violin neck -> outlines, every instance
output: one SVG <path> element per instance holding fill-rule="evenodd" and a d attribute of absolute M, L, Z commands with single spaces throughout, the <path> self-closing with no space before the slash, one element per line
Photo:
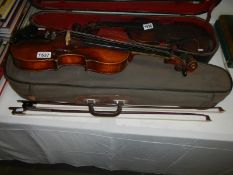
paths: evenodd
<path fill-rule="evenodd" d="M 166 56 L 170 57 L 171 55 L 171 54 L 168 49 L 163 48 L 159 48 L 154 46 L 149 45 L 136 42 L 130 42 L 120 41 L 113 39 L 106 38 L 90 34 L 79 32 L 71 32 L 71 36 L 76 37 L 82 41 L 83 43 L 91 45 L 95 45 L 105 47 L 119 49 L 134 52 L 144 54 L 155 55 Z"/>

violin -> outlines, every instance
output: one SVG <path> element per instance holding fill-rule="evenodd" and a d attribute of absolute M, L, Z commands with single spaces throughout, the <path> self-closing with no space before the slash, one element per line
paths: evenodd
<path fill-rule="evenodd" d="M 75 45 L 66 45 L 65 41 L 65 37 L 62 35 L 53 40 L 35 40 L 35 39 L 22 42 L 15 44 L 11 45 L 11 52 L 14 58 L 14 62 L 18 67 L 29 70 L 37 70 L 58 69 L 66 65 L 81 65 L 85 66 L 85 70 L 91 70 L 100 73 L 110 73 L 108 74 L 119 72 L 126 66 L 127 60 L 130 56 L 130 52 L 123 51 L 115 49 L 110 49 L 105 47 L 95 46 L 83 46 L 76 42 Z"/>
<path fill-rule="evenodd" d="M 17 35 L 13 38 L 13 42 L 10 49 L 14 59 L 14 63 L 19 67 L 25 69 L 34 70 L 57 69 L 65 65 L 81 65 L 85 67 L 85 70 L 89 70 L 101 73 L 110 74 L 122 71 L 126 66 L 128 62 L 132 60 L 133 56 L 137 54 L 156 55 L 156 58 L 162 58 L 166 64 L 172 64 L 175 66 L 175 70 L 181 71 L 184 76 L 186 76 L 188 72 L 192 72 L 198 67 L 197 61 L 191 57 L 185 55 L 183 56 L 178 56 L 165 50 L 159 49 L 155 47 L 145 44 L 134 42 L 122 41 L 86 33 L 73 31 L 50 31 L 46 29 L 42 30 L 38 28 L 33 27 L 33 31 L 37 33 L 29 32 L 29 36 L 23 32 L 25 34 L 24 38 L 23 34 Z M 43 36 L 41 40 L 40 36 Z"/>
<path fill-rule="evenodd" d="M 127 33 L 128 38 L 133 41 L 156 46 L 159 48 L 168 49 L 166 50 L 172 49 L 180 53 L 190 52 L 198 54 L 202 53 L 211 52 L 214 46 L 211 41 L 211 37 L 207 31 L 202 28 L 192 24 L 193 23 L 181 22 L 172 22 L 172 21 L 163 23 L 159 21 L 153 20 L 153 21 L 137 18 L 133 19 L 133 20 L 125 22 L 121 22 L 115 21 L 116 22 L 108 21 L 102 21 L 85 24 L 82 28 L 79 24 L 74 24 L 73 28 L 77 31 L 83 31 L 94 34 L 99 35 L 103 33 L 106 35 L 106 33 L 111 33 L 115 30 L 123 29 L 123 32 Z"/>

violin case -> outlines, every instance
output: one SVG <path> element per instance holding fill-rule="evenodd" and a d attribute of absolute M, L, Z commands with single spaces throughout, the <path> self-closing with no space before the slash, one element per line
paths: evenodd
<path fill-rule="evenodd" d="M 147 23 L 152 21 L 155 29 L 161 25 L 176 25 L 176 23 L 184 23 L 194 28 L 194 38 L 190 40 L 198 40 L 196 46 L 189 46 L 189 42 L 186 42 L 188 50 L 183 50 L 178 47 L 167 48 L 175 53 L 187 53 L 191 55 L 199 61 L 197 70 L 184 76 L 179 72 L 174 70 L 172 65 L 164 64 L 162 60 L 158 59 L 154 56 L 136 55 L 133 59 L 122 72 L 110 75 L 87 71 L 81 66 L 64 66 L 57 70 L 30 71 L 18 68 L 14 63 L 13 58 L 9 57 L 5 63 L 5 75 L 13 89 L 21 96 L 26 99 L 34 101 L 60 101 L 86 104 L 89 100 L 93 100 L 97 103 L 104 104 L 110 104 L 122 101 L 126 104 L 149 105 L 163 105 L 187 107 L 206 108 L 212 107 L 224 99 L 230 92 L 232 88 L 232 80 L 229 73 L 225 70 L 219 67 L 213 65 L 207 64 L 218 48 L 218 42 L 213 28 L 209 22 L 212 10 L 221 0 L 197 0 L 193 1 L 181 0 L 126 0 L 122 1 L 114 0 L 83 0 L 77 1 L 55 0 L 51 1 L 41 0 L 32 0 L 33 5 L 46 11 L 39 12 L 31 16 L 30 23 L 39 27 L 60 30 L 75 30 L 77 25 L 79 30 L 89 24 L 95 24 L 101 22 L 122 22 L 126 24 L 138 19 Z M 191 15 L 207 13 L 207 18 L 204 20 Z M 178 28 L 172 35 L 178 35 L 184 31 Z M 111 27 L 111 32 L 120 30 L 118 26 Z M 164 40 L 160 38 L 159 45 L 163 46 Z M 164 13 L 170 15 L 156 15 L 155 13 Z M 110 30 L 102 30 L 103 34 Z M 169 32 L 163 35 L 169 36 Z M 198 33 L 202 37 L 196 36 Z M 157 35 L 161 36 L 161 32 Z M 202 45 L 201 49 L 198 45 Z M 198 32 L 195 33 L 196 28 Z"/>
<path fill-rule="evenodd" d="M 139 26 L 140 32 L 131 31 L 132 29 L 126 32 L 130 40 L 140 42 L 147 44 L 156 43 L 157 47 L 166 48 L 175 53 L 192 55 L 197 60 L 203 62 L 208 63 L 217 50 L 219 46 L 215 31 L 211 24 L 209 22 L 212 10 L 222 1 L 220 0 L 138 0 L 79 0 L 75 1 L 57 0 L 50 1 L 42 0 L 32 0 L 32 4 L 36 7 L 43 10 L 31 16 L 30 23 L 39 27 L 46 28 L 53 30 L 80 30 L 85 32 L 89 30 L 96 32 L 99 24 L 101 28 L 98 32 L 98 36 L 102 36 L 106 37 L 106 34 L 114 37 L 120 35 L 124 35 L 121 30 L 123 28 L 130 28 L 136 22 Z M 108 23 L 105 25 L 114 25 L 120 22 L 121 26 L 113 26 L 110 28 L 105 26 L 101 26 L 104 22 Z M 203 14 L 206 13 L 206 19 L 202 19 L 193 15 Z"/>

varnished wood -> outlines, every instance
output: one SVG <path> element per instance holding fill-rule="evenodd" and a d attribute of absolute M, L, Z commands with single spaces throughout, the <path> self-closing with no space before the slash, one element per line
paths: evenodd
<path fill-rule="evenodd" d="M 64 35 L 55 39 L 56 40 L 39 40 L 35 39 L 29 40 L 25 40 L 11 45 L 11 52 L 14 59 L 14 63 L 19 67 L 24 69 L 33 70 L 60 69 L 60 67 L 70 65 L 84 66 L 86 70 L 91 70 L 100 73 L 106 73 L 110 74 L 119 72 L 123 70 L 127 64 L 128 58 L 130 58 L 130 52 L 115 49 L 96 46 L 81 46 L 75 45 L 75 49 L 73 46 L 67 46 L 64 39 Z M 45 58 L 43 59 L 37 58 L 37 52 L 51 52 L 51 58 Z"/>

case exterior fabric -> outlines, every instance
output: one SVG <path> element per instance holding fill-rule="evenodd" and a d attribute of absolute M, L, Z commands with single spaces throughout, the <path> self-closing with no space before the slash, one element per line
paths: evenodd
<path fill-rule="evenodd" d="M 26 99 L 44 101 L 61 101 L 85 103 L 87 99 L 96 99 L 97 102 L 107 103 L 111 103 L 115 100 L 124 100 L 125 103 L 130 104 L 157 105 L 167 105 L 189 107 L 210 107 L 214 106 L 228 95 L 232 88 L 232 81 L 230 75 L 223 69 L 216 66 L 200 63 L 198 69 L 194 72 L 185 77 L 181 73 L 174 70 L 173 66 L 164 64 L 159 58 L 149 57 L 135 56 L 132 62 L 129 63 L 125 70 L 119 73 L 111 75 L 105 74 L 101 74 L 89 71 L 85 71 L 83 67 L 75 66 L 65 66 L 58 70 L 34 71 L 23 70 L 16 67 L 10 57 L 5 64 L 5 75 L 13 89 L 21 96 Z"/>

